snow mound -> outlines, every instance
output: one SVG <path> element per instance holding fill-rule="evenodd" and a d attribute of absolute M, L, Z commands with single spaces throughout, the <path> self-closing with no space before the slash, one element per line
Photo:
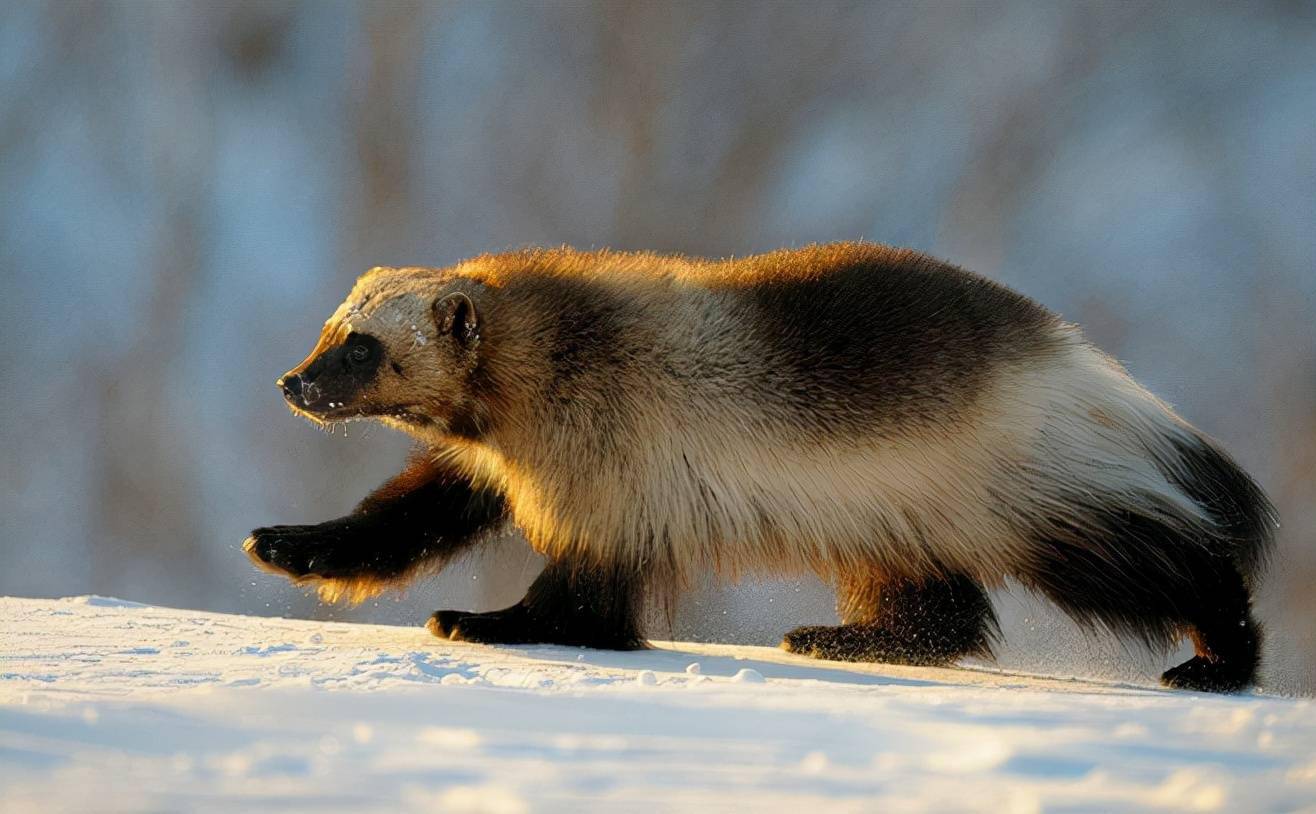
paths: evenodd
<path fill-rule="evenodd" d="M 0 808 L 6 812 L 162 810 L 215 811 L 487 811 L 671 810 L 958 811 L 1124 810 L 1291 811 L 1316 806 L 1316 704 L 1259 694 L 1217 697 L 1147 688 L 984 672 L 818 663 L 767 648 L 668 643 L 646 652 L 618 653 L 555 647 L 492 647 L 437 641 L 423 629 L 229 616 L 86 597 L 70 600 L 0 599 Z"/>

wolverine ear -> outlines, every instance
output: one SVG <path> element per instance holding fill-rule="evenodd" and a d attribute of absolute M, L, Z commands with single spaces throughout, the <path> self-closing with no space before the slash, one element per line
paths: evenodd
<path fill-rule="evenodd" d="M 464 347 L 472 348 L 479 342 L 478 322 L 474 304 L 468 295 L 460 292 L 454 292 L 443 297 L 436 301 L 433 307 L 435 320 L 440 336 L 451 335 Z"/>

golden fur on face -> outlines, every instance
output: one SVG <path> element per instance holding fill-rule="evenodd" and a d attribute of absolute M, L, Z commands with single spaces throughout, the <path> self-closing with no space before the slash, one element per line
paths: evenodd
<path fill-rule="evenodd" d="M 346 300 L 325 323 L 315 349 L 296 367 L 285 374 L 285 378 L 305 373 L 319 358 L 341 347 L 353 334 L 372 337 L 382 344 L 384 358 L 375 375 L 346 401 L 347 414 L 332 416 L 336 420 L 374 418 L 410 432 L 422 424 L 446 430 L 446 421 L 461 407 L 462 377 L 470 372 L 470 350 L 456 347 L 449 336 L 442 336 L 435 310 L 443 284 L 452 276 L 434 270 L 414 268 L 400 269 L 376 267 L 361 277 Z M 324 421 L 323 417 L 291 405 L 294 411 L 318 423 Z"/>

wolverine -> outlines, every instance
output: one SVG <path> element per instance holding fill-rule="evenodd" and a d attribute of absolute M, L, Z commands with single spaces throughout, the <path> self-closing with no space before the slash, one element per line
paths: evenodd
<path fill-rule="evenodd" d="M 485 643 L 546 643 L 616 649 L 643 648 L 646 603 L 670 598 L 702 576 L 816 574 L 836 587 L 840 625 L 797 627 L 781 643 L 788 651 L 825 659 L 945 666 L 964 656 L 988 657 L 1001 632 L 986 591 L 1011 577 L 1089 628 L 1102 627 L 1164 650 L 1188 636 L 1196 655 L 1161 676 L 1168 687 L 1234 692 L 1255 682 L 1262 634 L 1250 601 L 1278 525 L 1275 511 L 1257 484 L 1214 441 L 1187 423 L 1057 315 L 1011 289 L 914 251 L 855 243 L 817 246 L 720 261 L 613 251 L 536 250 L 481 256 L 447 268 L 371 268 L 327 322 L 311 355 L 277 381 L 292 411 L 320 424 L 371 418 L 407 433 L 419 443 L 404 469 L 343 517 L 319 524 L 257 528 L 243 546 L 259 566 L 316 587 L 325 600 L 359 601 L 438 569 L 511 523 L 548 562 L 521 602 L 496 612 L 437 611 L 428 624 L 440 638 Z"/>

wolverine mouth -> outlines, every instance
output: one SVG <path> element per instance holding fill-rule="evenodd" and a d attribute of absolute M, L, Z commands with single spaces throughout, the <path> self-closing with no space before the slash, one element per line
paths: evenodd
<path fill-rule="evenodd" d="M 352 421 L 358 419 L 371 417 L 368 407 L 362 404 L 335 401 L 331 399 L 317 398 L 313 395 L 309 398 L 304 394 L 296 396 L 288 395 L 285 400 L 290 410 L 295 414 L 317 424 Z"/>
<path fill-rule="evenodd" d="M 334 406 L 307 408 L 291 402 L 287 403 L 292 413 L 322 427 L 330 424 L 348 422 L 371 417 L 359 408 L 344 406 L 340 407 L 331 402 Z"/>
<path fill-rule="evenodd" d="M 431 418 L 417 411 L 419 405 L 397 405 L 386 407 L 364 404 L 352 405 L 327 401 L 324 406 L 306 407 L 289 400 L 288 404 L 291 411 L 295 414 L 321 426 L 337 423 L 342 423 L 372 419 L 380 420 L 389 419 L 412 426 L 424 426 L 434 423 Z"/>

